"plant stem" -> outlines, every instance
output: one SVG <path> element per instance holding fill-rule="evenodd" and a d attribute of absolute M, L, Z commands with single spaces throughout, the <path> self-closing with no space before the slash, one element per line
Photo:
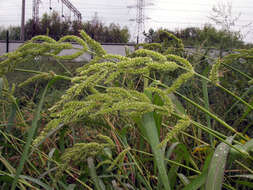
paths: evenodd
<path fill-rule="evenodd" d="M 21 69 L 15 68 L 14 70 L 16 71 L 25 72 L 37 74 L 43 74 L 44 72 L 37 71 L 33 70 Z M 63 76 L 64 75 L 59 75 L 55 74 L 54 78 L 57 79 L 61 79 L 70 81 L 73 79 L 71 77 Z"/>
<path fill-rule="evenodd" d="M 202 90 L 204 99 L 205 107 L 208 111 L 210 111 L 209 100 L 208 92 L 207 81 L 203 79 L 202 80 Z M 208 114 L 204 114 L 206 115 L 207 125 L 210 128 L 212 128 L 211 123 L 210 116 Z M 214 147 L 213 139 L 212 135 L 209 135 L 210 140 L 210 144 Z M 206 66 L 205 71 L 204 69 L 203 75 L 205 75 L 206 76 L 209 70 L 208 66 Z"/>
<path fill-rule="evenodd" d="M 38 122 L 40 118 L 40 113 L 42 109 L 42 108 L 45 98 L 48 88 L 53 84 L 54 80 L 51 80 L 46 87 L 43 92 L 42 97 L 40 101 L 37 109 L 36 110 L 32 124 L 32 125 L 28 133 L 28 135 L 26 143 L 24 149 L 24 151 L 21 157 L 20 162 L 15 175 L 12 185 L 11 190 L 15 190 L 16 188 L 17 183 L 24 166 L 26 159 L 27 161 L 28 153 L 29 149 L 32 142 L 33 137 L 38 126 Z"/>
<path fill-rule="evenodd" d="M 200 105 L 191 100 L 185 96 L 181 94 L 178 92 L 173 92 L 183 98 L 185 100 L 193 105 L 207 114 L 217 121 L 228 129 L 235 133 L 242 138 L 242 139 L 247 140 L 242 134 L 238 132 L 224 121 L 218 117 L 214 114 L 209 111 Z"/>
<path fill-rule="evenodd" d="M 225 63 L 221 62 L 221 64 L 239 73 L 243 76 L 250 80 L 252 80 L 253 78 L 246 74 L 242 72 L 238 69 L 231 66 Z"/>
<path fill-rule="evenodd" d="M 226 142 L 225 138 L 226 138 L 228 137 L 223 138 L 225 137 L 220 137 L 222 136 L 218 134 L 221 134 L 219 133 L 218 132 L 208 128 L 197 122 L 193 120 L 190 120 L 191 123 L 197 127 L 201 128 L 203 130 L 212 135 L 229 146 L 234 149 L 241 153 L 242 154 L 246 156 L 251 160 L 253 160 L 253 158 L 248 154 L 244 152 L 246 151 L 241 151 L 240 149 L 235 146 L 230 144 L 227 142 Z M 171 114 L 177 117 L 178 118 L 182 118 L 183 120 L 183 117 L 175 113 L 173 113 Z"/>
<path fill-rule="evenodd" d="M 71 71 L 66 68 L 68 67 L 64 67 L 66 66 L 57 59 L 55 59 L 58 64 L 72 77 L 73 77 L 73 74 L 70 72 Z"/>
<path fill-rule="evenodd" d="M 241 98 L 232 92 L 225 88 L 219 84 L 216 83 L 212 83 L 212 82 L 211 80 L 204 76 L 196 72 L 194 72 L 194 76 L 195 75 L 209 82 L 210 82 L 213 84 L 217 87 L 218 87 L 230 95 L 233 96 L 233 97 L 241 102 L 251 109 L 253 110 L 253 106 L 249 104 Z M 178 67 L 190 72 L 192 71 L 182 66 L 178 65 Z"/>
<path fill-rule="evenodd" d="M 170 163 L 184 168 L 189 170 L 190 171 L 194 172 L 198 174 L 201 174 L 201 172 L 192 168 L 189 167 L 185 165 L 175 161 L 171 160 L 165 158 L 165 161 Z M 135 151 L 142 154 L 153 157 L 154 155 L 147 152 L 145 152 L 140 150 L 134 149 L 130 149 L 133 151 Z"/>
<path fill-rule="evenodd" d="M 241 98 L 229 90 L 225 88 L 219 84 L 215 83 L 216 84 L 212 83 L 217 87 L 218 87 L 230 95 L 233 96 L 233 97 L 241 102 L 251 109 L 253 109 L 253 106 L 249 104 Z M 205 76 L 199 74 L 195 72 L 193 73 L 197 76 L 198 76 L 203 79 L 209 82 L 213 82 L 211 80 L 206 77 L 203 77 Z"/>

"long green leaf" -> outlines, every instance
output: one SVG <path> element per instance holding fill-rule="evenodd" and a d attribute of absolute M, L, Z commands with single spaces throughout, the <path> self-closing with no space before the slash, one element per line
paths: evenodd
<path fill-rule="evenodd" d="M 179 178 L 183 183 L 184 185 L 188 185 L 190 182 L 188 178 L 183 174 L 181 173 L 179 173 L 177 174 Z"/>
<path fill-rule="evenodd" d="M 87 160 L 88 164 L 89 172 L 92 179 L 96 188 L 96 190 L 105 190 L 105 188 L 104 184 L 100 181 L 99 180 L 98 176 L 97 176 L 95 167 L 93 158 L 91 157 L 90 156 Z"/>
<path fill-rule="evenodd" d="M 189 184 L 182 189 L 183 190 L 198 190 L 201 186 L 205 184 L 207 176 L 207 171 L 205 171 L 197 177 Z"/>
<path fill-rule="evenodd" d="M 224 172 L 228 155 L 230 148 L 228 145 L 222 142 L 222 143 L 219 144 L 215 150 L 208 170 L 208 175 L 206 183 L 206 190 L 221 190 L 224 176 Z M 231 144 L 234 137 L 228 137 L 226 141 L 230 144 Z"/>
<path fill-rule="evenodd" d="M 251 151 L 253 151 L 253 139 L 252 139 L 248 141 L 243 145 L 237 144 L 239 145 L 235 145 L 236 148 L 240 150 L 240 153 L 239 151 L 234 149 L 230 149 L 229 164 L 230 165 L 232 164 L 234 160 L 240 158 L 238 157 L 245 156 L 241 153 L 244 152 L 248 154 Z"/>
<path fill-rule="evenodd" d="M 11 174 L 15 173 L 15 168 L 13 168 L 11 164 L 1 155 L 1 152 L 0 154 L 0 160 L 2 163 L 6 168 L 7 170 L 8 168 L 8 170 Z"/>
<path fill-rule="evenodd" d="M 0 170 L 0 182 L 5 182 L 6 186 L 8 184 L 11 184 L 12 180 L 13 182 L 14 175 L 12 174 L 10 174 Z M 28 182 L 25 180 L 20 178 L 18 181 L 19 186 L 17 186 L 21 189 L 19 190 L 26 190 L 27 188 L 25 186 L 32 188 L 30 189 L 39 190 L 33 186 Z M 8 185 L 8 188 L 3 188 L 3 190 L 9 189 L 10 186 Z"/>
<path fill-rule="evenodd" d="M 252 189 L 253 189 L 253 183 L 251 182 L 246 181 L 236 180 L 235 182 L 238 184 L 240 184 L 244 186 L 246 186 Z"/>
<path fill-rule="evenodd" d="M 189 184 L 185 186 L 183 190 L 198 190 L 199 188 L 203 188 L 203 187 L 206 182 L 207 175 L 208 171 L 208 167 L 210 164 L 213 153 L 214 152 L 210 152 L 207 157 L 206 156 L 205 162 L 203 166 L 203 170 L 202 173 L 192 180 Z"/>
<path fill-rule="evenodd" d="M 142 124 L 141 126 L 142 130 L 140 131 L 144 131 L 146 136 L 147 136 L 148 143 L 149 143 L 152 149 L 152 151 L 154 155 L 155 162 L 157 166 L 161 180 L 163 184 L 165 190 L 169 190 L 171 189 L 170 186 L 166 170 L 164 160 L 164 155 L 161 149 L 159 146 L 160 143 L 156 125 L 152 111 L 151 113 L 147 113 L 143 115 L 142 120 Z"/>
<path fill-rule="evenodd" d="M 35 113 L 31 128 L 30 129 L 28 133 L 27 141 L 26 142 L 24 149 L 24 151 L 20 160 L 19 165 L 17 169 L 16 174 L 13 181 L 11 190 L 15 190 L 17 183 L 24 166 L 26 159 L 27 161 L 29 149 L 32 142 L 33 137 L 38 126 L 38 122 L 40 118 L 40 113 L 42 109 L 43 104 L 45 99 L 45 96 L 49 87 L 53 84 L 55 80 L 51 80 L 48 84 L 44 90 L 40 101 L 37 109 Z"/>
<path fill-rule="evenodd" d="M 21 175 L 20 176 L 21 179 L 26 179 L 24 180 L 30 181 L 42 187 L 46 190 L 53 190 L 53 188 L 52 188 L 48 185 L 37 179 L 29 176 Z"/>
<path fill-rule="evenodd" d="M 178 112 L 178 113 L 186 115 L 186 112 L 184 106 L 182 104 L 174 94 L 175 93 L 172 93 L 168 94 L 169 97 L 172 101 L 174 105 L 176 112 Z"/>
<path fill-rule="evenodd" d="M 243 147 L 247 152 L 252 151 L 253 151 L 253 139 L 252 139 L 248 141 L 243 145 Z"/>
<path fill-rule="evenodd" d="M 243 174 L 241 175 L 234 175 L 229 177 L 233 177 L 240 178 L 245 178 L 253 180 L 253 175 L 251 174 Z"/>
<path fill-rule="evenodd" d="M 180 142 L 174 142 L 176 143 L 172 143 L 168 149 L 166 153 L 166 158 L 169 159 L 170 159 L 171 155 L 172 155 L 174 150 L 176 149 L 179 144 L 180 146 Z"/>
<path fill-rule="evenodd" d="M 76 184 L 70 184 L 69 186 L 68 184 L 67 190 L 74 190 L 76 186 Z"/>
<path fill-rule="evenodd" d="M 170 179 L 170 183 L 171 189 L 175 189 L 176 184 L 177 180 L 177 176 L 176 174 L 178 173 L 179 167 L 178 165 L 173 165 L 169 168 L 171 169 L 168 171 L 168 178 Z M 177 155 L 176 159 L 175 160 L 176 162 L 181 163 L 183 159 L 183 155 Z"/>

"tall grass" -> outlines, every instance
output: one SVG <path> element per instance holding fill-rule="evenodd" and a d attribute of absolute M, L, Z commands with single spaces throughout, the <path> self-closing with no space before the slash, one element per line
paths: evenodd
<path fill-rule="evenodd" d="M 11 189 L 39 188 L 50 189 L 143 189 L 208 189 L 250 189 L 253 185 L 251 181 L 252 175 L 251 165 L 253 159 L 251 155 L 253 141 L 245 133 L 250 134 L 250 121 L 247 121 L 253 108 L 249 90 L 241 93 L 240 89 L 232 90 L 221 75 L 225 66 L 237 75 L 245 76 L 244 86 L 249 86 L 252 79 L 250 75 L 231 65 L 239 59 L 249 60 L 253 50 L 240 50 L 236 53 L 214 61 L 211 69 L 207 66 L 192 64 L 190 58 L 186 58 L 184 47 L 181 40 L 166 32 L 161 33 L 163 42 L 159 44 L 140 44 L 135 52 L 128 52 L 126 56 L 107 54 L 100 44 L 90 38 L 83 30 L 80 37 L 72 36 L 66 36 L 56 41 L 46 36 L 37 36 L 22 46 L 16 51 L 2 56 L 0 64 L 1 75 L 0 86 L 1 108 L 3 112 L 0 138 L 2 142 L 0 162 L 0 186 Z M 56 61 L 63 72 L 43 70 L 32 70 L 22 66 L 37 59 L 39 57 L 46 57 Z M 16 89 L 32 88 L 34 84 L 41 85 L 39 105 L 30 109 L 34 114 L 26 112 L 34 104 L 28 96 L 27 101 L 17 93 Z M 89 53 L 93 55 L 93 59 L 88 63 L 81 66 L 74 73 L 68 68 L 67 61 L 72 61 L 84 53 Z M 10 88 L 4 80 L 5 76 L 19 72 L 32 74 L 26 81 L 18 81 L 18 88 Z M 50 105 L 46 105 L 48 94 L 53 93 L 57 87 L 57 81 L 71 81 L 70 85 L 62 88 L 61 97 L 53 97 L 58 101 L 50 101 Z M 75 49 L 69 42 L 77 42 L 80 46 L 73 55 L 66 55 L 60 56 L 60 52 L 66 49 Z M 214 105 L 216 98 L 214 94 L 225 97 L 231 105 L 227 106 L 220 103 Z M 225 115 L 214 111 L 218 110 L 216 106 L 224 106 Z M 242 131 L 241 126 L 242 121 L 248 124 L 247 130 Z M 232 113 L 236 114 L 237 118 L 229 120 Z M 14 158 L 19 161 L 10 164 Z M 235 112 L 236 108 L 242 111 Z"/>

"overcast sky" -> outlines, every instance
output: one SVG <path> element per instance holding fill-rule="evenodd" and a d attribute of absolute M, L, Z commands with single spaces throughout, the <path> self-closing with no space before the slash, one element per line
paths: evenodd
<path fill-rule="evenodd" d="M 146 32 L 151 27 L 156 29 L 161 27 L 170 29 L 171 30 L 179 29 L 192 26 L 196 26 L 200 27 L 211 20 L 207 17 L 212 13 L 212 7 L 216 5 L 220 2 L 231 2 L 232 6 L 233 16 L 241 15 L 234 29 L 235 30 L 241 30 L 243 34 L 248 34 L 245 39 L 247 41 L 253 43 L 253 33 L 251 33 L 253 25 L 246 27 L 245 26 L 253 21 L 253 9 L 252 0 L 176 0 L 145 0 L 147 5 L 145 9 L 145 15 L 147 19 L 145 21 L 145 28 Z M 95 1 L 73 0 L 68 0 L 82 13 L 83 21 L 91 20 L 97 11 L 98 18 L 106 24 L 113 22 L 129 28 L 133 37 L 135 37 L 137 33 L 137 26 L 135 22 L 128 20 L 136 18 L 136 9 L 135 7 L 137 0 L 99 0 Z M 20 25 L 21 19 L 21 6 L 22 0 L 0 0 L 0 26 Z M 40 16 L 45 12 L 50 13 L 49 4 L 50 0 L 41 0 L 40 9 Z M 32 17 L 32 0 L 26 0 L 26 20 Z M 53 9 L 61 14 L 62 5 L 60 0 L 51 0 L 51 5 Z M 65 6 L 64 8 L 63 14 L 67 16 L 71 15 L 70 11 Z M 74 18 L 73 15 L 70 17 Z M 126 8 L 130 6 L 131 8 Z"/>

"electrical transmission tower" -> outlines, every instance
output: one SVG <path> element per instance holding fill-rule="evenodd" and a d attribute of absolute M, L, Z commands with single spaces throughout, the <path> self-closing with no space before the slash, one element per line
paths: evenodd
<path fill-rule="evenodd" d="M 81 23 L 82 17 L 81 13 L 78 10 L 70 1 L 66 0 L 61 0 L 62 4 L 63 6 L 63 4 L 76 16 L 78 21 Z M 38 23 L 39 19 L 39 5 L 41 1 L 42 0 L 33 0 L 33 19 L 35 23 Z M 51 7 L 50 8 L 51 10 Z"/>
<path fill-rule="evenodd" d="M 143 31 L 144 31 L 145 23 L 145 11 L 144 13 L 145 1 L 143 0 L 137 0 L 137 12 L 136 16 L 137 28 L 138 26 L 137 31 L 137 43 L 139 43 L 139 40 L 142 41 L 142 39 L 140 39 Z"/>
<path fill-rule="evenodd" d="M 82 16 L 80 12 L 78 10 L 70 1 L 66 0 L 61 0 L 64 5 L 69 8 L 70 11 L 73 12 L 74 15 L 76 16 L 78 21 L 81 22 L 82 18 Z"/>
<path fill-rule="evenodd" d="M 137 0 L 137 4 L 132 6 L 127 6 L 127 8 L 136 8 L 136 19 L 130 19 L 130 21 L 135 21 L 137 24 L 137 45 L 140 42 L 142 42 L 144 37 L 143 38 L 143 33 L 145 29 L 145 20 L 150 19 L 150 18 L 145 17 L 145 7 L 149 5 L 153 5 L 153 3 L 146 4 L 145 0 Z"/>
<path fill-rule="evenodd" d="M 33 0 L 33 16 L 32 14 L 33 18 L 33 21 L 36 23 L 40 22 L 39 21 L 39 8 L 40 0 Z"/>

